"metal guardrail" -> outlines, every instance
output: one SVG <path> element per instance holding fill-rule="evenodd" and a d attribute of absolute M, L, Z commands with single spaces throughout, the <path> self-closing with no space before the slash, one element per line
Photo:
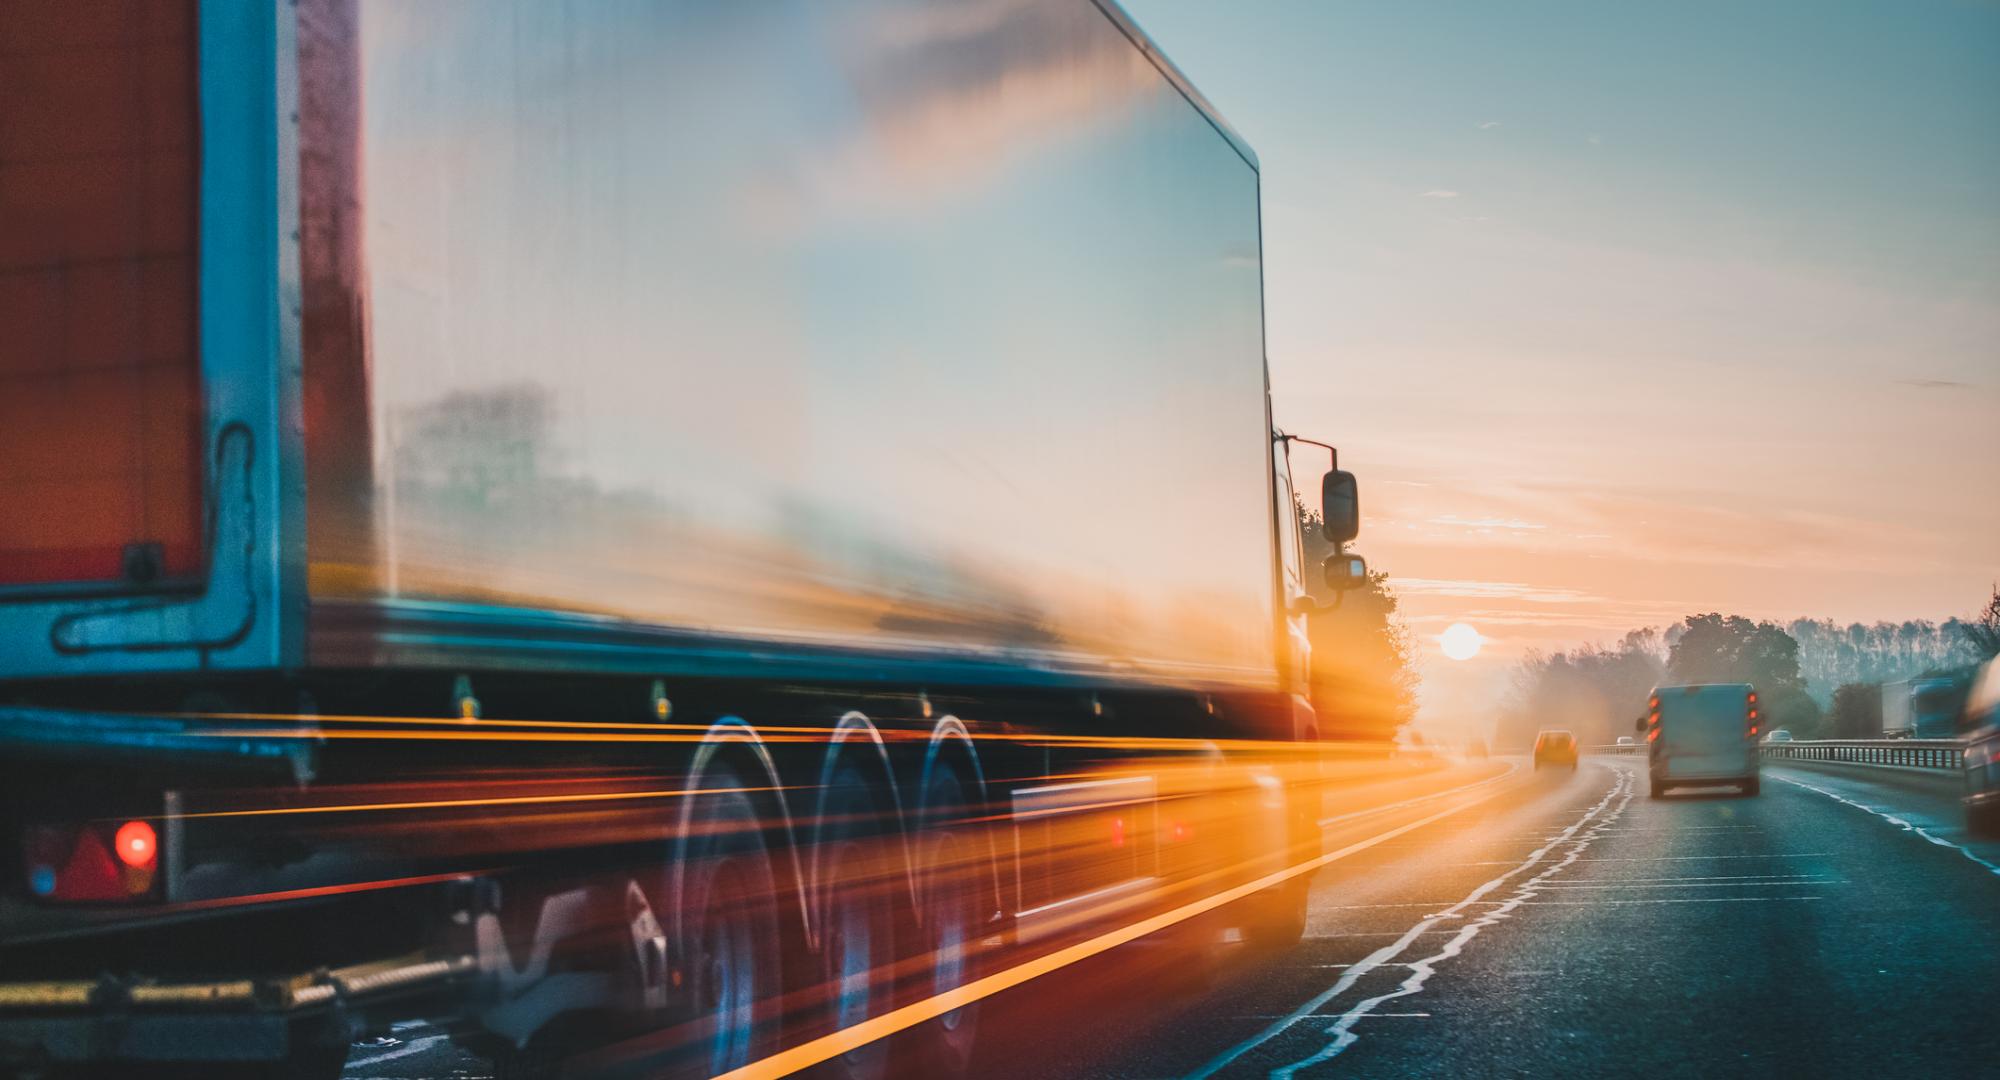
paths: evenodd
<path fill-rule="evenodd" d="M 1962 767 L 1964 743 L 1951 739 L 1894 739 L 1890 740 L 1801 740 L 1760 744 L 1764 758 L 1836 762 L 1864 765 L 1894 766 L 1943 770 L 1956 770 Z M 1646 753 L 1647 743 L 1633 744 L 1604 744 L 1587 747 L 1585 753 L 1605 755 L 1637 755 Z"/>
<path fill-rule="evenodd" d="M 1895 766 L 1956 771 L 1962 767 L 1964 743 L 1953 739 L 1896 739 L 1892 740 L 1797 740 L 1789 742 L 1763 744 L 1761 748 L 1765 758 L 1827 761 L 1866 765 Z"/>

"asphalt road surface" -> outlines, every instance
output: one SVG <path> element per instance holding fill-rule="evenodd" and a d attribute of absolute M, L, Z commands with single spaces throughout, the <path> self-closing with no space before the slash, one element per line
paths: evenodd
<path fill-rule="evenodd" d="M 1328 815 L 1326 849 L 1348 851 L 1317 875 L 1306 941 L 1278 954 L 1215 942 L 1231 933 L 1139 942 L 1001 994 L 983 1008 L 980 1077 L 1808 1076 L 2000 1076 L 2000 844 L 1967 839 L 1954 797 L 1934 779 L 1893 770 L 1770 765 L 1759 798 L 1719 789 L 1648 799 L 1641 759 L 1588 757 L 1577 771 L 1533 772 L 1522 762 L 1451 792 L 1385 808 Z M 411 1029 L 392 1047 L 356 1048 L 349 1077 L 482 1077 L 491 1070 L 439 1034 Z"/>

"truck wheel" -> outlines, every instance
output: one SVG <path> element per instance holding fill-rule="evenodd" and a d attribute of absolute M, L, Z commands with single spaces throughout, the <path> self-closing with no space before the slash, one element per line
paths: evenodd
<path fill-rule="evenodd" d="M 681 847 L 684 874 L 681 901 L 685 920 L 681 953 L 693 1008 L 697 1051 L 710 1076 L 733 1070 L 776 1051 L 776 1010 L 781 998 L 781 929 L 777 913 L 778 891 L 772 858 L 756 805 L 743 789 L 750 787 L 731 770 L 722 767 L 705 778 L 705 786 L 717 789 L 700 794 L 691 832 Z"/>
<path fill-rule="evenodd" d="M 1758 777 L 1752 777 L 1742 784 L 1741 788 L 1742 794 L 1746 797 L 1756 797 L 1760 795 L 1761 785 L 1761 779 Z"/>
<path fill-rule="evenodd" d="M 1244 929 L 1246 937 L 1252 946 L 1261 950 L 1278 951 L 1291 948 L 1303 938 L 1306 925 L 1312 874 L 1302 874 L 1263 891 L 1250 901 L 1256 905 L 1255 914 Z"/>
<path fill-rule="evenodd" d="M 971 783 L 952 765 L 940 763 L 932 775 L 923 800 L 924 821 L 915 839 L 914 854 L 922 913 L 920 948 L 931 957 L 917 991 L 931 997 L 978 979 L 981 938 L 990 913 L 990 868 L 975 828 L 960 820 L 972 810 Z M 980 1007 L 974 1002 L 914 1027 L 909 1036 L 915 1076 L 958 1077 L 969 1071 Z"/>
<path fill-rule="evenodd" d="M 897 952 L 895 939 L 898 914 L 908 909 L 896 892 L 907 882 L 898 852 L 887 842 L 886 815 L 868 778 L 851 766 L 838 769 L 822 800 L 814 857 L 822 865 L 820 905 L 821 973 L 827 1031 L 850 1027 L 888 1011 Z M 839 1080 L 869 1080 L 888 1074 L 888 1040 L 877 1040 L 825 1062 L 815 1074 Z"/>

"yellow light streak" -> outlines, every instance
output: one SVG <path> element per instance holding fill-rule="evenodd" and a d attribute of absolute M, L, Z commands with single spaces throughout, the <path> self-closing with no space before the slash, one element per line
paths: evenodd
<path fill-rule="evenodd" d="M 1271 873 L 1251 881 L 1014 966 L 956 988 L 806 1042 L 721 1075 L 717 1080 L 764 1080 L 789 1075 L 918 1024 L 1205 913 L 1463 811 L 1499 795 L 1501 788 L 1428 816 Z"/>

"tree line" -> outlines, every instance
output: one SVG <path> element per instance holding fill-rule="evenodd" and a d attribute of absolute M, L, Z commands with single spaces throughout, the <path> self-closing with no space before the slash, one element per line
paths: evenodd
<path fill-rule="evenodd" d="M 1630 733 L 1652 686 L 1705 682 L 1746 682 L 1757 686 L 1767 728 L 1784 727 L 1800 738 L 1865 738 L 1880 733 L 1880 689 L 1882 682 L 1963 671 L 2000 653 L 2000 586 L 1982 610 L 1967 619 L 1840 626 L 1827 620 L 1797 619 L 1785 624 L 1711 612 L 1689 616 L 1673 626 L 1630 631 L 1614 645 L 1589 645 L 1548 654 L 1532 653 L 1516 668 L 1511 694 L 1501 713 L 1496 739 L 1501 745 L 1523 745 L 1542 727 L 1566 727 L 1586 744 L 1605 743 Z"/>

